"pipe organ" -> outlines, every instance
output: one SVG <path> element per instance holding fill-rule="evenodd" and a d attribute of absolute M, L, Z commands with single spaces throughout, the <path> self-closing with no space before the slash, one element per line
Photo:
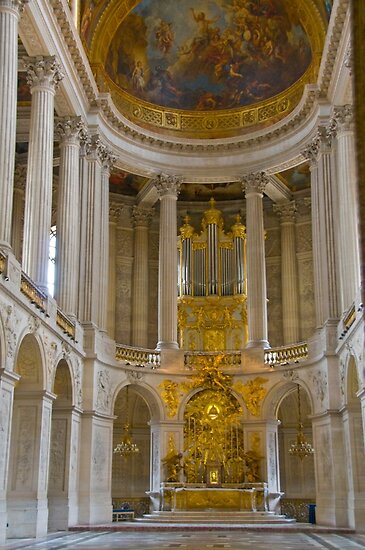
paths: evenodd
<path fill-rule="evenodd" d="M 197 233 L 190 223 L 190 216 L 185 216 L 178 240 L 178 323 L 180 347 L 187 350 L 217 351 L 224 350 L 238 350 L 243 348 L 247 341 L 246 280 L 246 234 L 239 213 L 229 232 L 225 233 L 222 212 L 216 208 L 214 199 L 212 197 L 209 208 L 203 214 L 201 221 L 201 232 Z"/>

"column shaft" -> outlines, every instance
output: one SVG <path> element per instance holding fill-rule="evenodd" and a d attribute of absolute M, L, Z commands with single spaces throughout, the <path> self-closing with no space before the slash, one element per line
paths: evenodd
<path fill-rule="evenodd" d="M 80 146 L 78 134 L 81 126 L 80 117 L 74 118 L 69 117 L 59 122 L 57 130 L 61 138 L 60 149 L 60 167 L 57 212 L 57 243 L 56 266 L 56 300 L 63 311 L 72 315 L 76 315 L 77 309 L 77 297 L 79 270 L 79 217 L 80 213 L 79 168 L 79 160 Z"/>
<path fill-rule="evenodd" d="M 18 55 L 18 23 L 20 12 L 27 0 L 0 0 L 0 96 L 1 100 L 0 105 L 0 222 L 0 248 L 10 249 L 13 194 L 13 184 L 15 155 L 16 133 L 17 83 Z"/>
<path fill-rule="evenodd" d="M 360 286 L 359 238 L 358 219 L 357 181 L 355 155 L 355 147 L 352 106 L 346 105 L 335 109 L 335 119 L 337 127 L 337 147 L 336 151 L 337 163 L 336 168 L 337 174 L 339 217 L 339 223 L 336 225 L 340 251 L 341 304 L 341 310 L 346 311 L 354 301 Z"/>
<path fill-rule="evenodd" d="M 157 349 L 178 349 L 177 336 L 177 221 L 176 217 L 177 213 L 176 205 L 180 184 L 177 178 L 173 177 L 160 176 L 154 183 L 158 191 L 160 200 L 160 224 L 159 247 L 159 269 L 158 322 L 158 340 Z"/>
<path fill-rule="evenodd" d="M 268 339 L 267 316 L 267 301 L 265 255 L 264 238 L 263 209 L 263 193 L 267 180 L 266 176 L 262 173 L 250 174 L 243 179 L 243 188 L 245 192 L 246 198 L 247 263 L 247 297 L 248 319 L 248 339 L 247 348 L 251 348 L 255 347 L 264 348 L 269 347 Z"/>
<path fill-rule="evenodd" d="M 56 86 L 62 77 L 57 63 L 54 57 L 27 58 L 26 63 L 28 71 L 28 81 L 31 85 L 32 98 L 26 191 L 25 209 L 23 257 L 23 269 L 43 291 L 47 292 L 49 244 L 51 221 L 52 195 L 54 111 L 54 98 Z"/>

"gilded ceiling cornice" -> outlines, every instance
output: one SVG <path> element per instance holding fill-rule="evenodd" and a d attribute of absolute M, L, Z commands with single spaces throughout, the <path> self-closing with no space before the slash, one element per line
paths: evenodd
<path fill-rule="evenodd" d="M 247 149 L 270 144 L 271 141 L 281 137 L 299 126 L 307 117 L 314 107 L 318 96 L 318 90 L 310 90 L 299 112 L 288 121 L 272 131 L 254 137 L 232 142 L 222 142 L 214 144 L 210 141 L 206 143 L 180 142 L 168 140 L 145 134 L 137 130 L 130 127 L 123 122 L 119 113 L 115 108 L 109 94 L 105 95 L 100 102 L 101 109 L 106 119 L 118 132 L 122 132 L 127 136 L 137 140 L 145 145 L 176 152 L 199 153 L 203 153 L 231 152 L 237 150 Z"/>

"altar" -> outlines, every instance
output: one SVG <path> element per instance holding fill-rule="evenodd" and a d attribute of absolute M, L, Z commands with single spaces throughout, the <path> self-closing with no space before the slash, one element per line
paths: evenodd
<path fill-rule="evenodd" d="M 206 511 L 210 510 L 235 511 L 247 511 L 268 510 L 268 494 L 267 483 L 257 483 L 223 484 L 217 487 L 201 483 L 173 483 L 166 482 L 161 483 L 160 494 L 160 511 Z"/>

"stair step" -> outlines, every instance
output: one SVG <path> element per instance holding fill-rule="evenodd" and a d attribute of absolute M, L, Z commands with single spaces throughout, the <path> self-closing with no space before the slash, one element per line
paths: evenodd
<path fill-rule="evenodd" d="M 231 511 L 203 510 L 205 511 L 190 511 L 160 512 L 156 511 L 150 514 L 147 514 L 135 521 L 150 523 L 189 523 L 212 524 L 220 523 L 221 524 L 280 524 L 295 523 L 295 519 L 288 519 L 286 516 L 269 512 L 257 511 L 259 512 Z"/>

